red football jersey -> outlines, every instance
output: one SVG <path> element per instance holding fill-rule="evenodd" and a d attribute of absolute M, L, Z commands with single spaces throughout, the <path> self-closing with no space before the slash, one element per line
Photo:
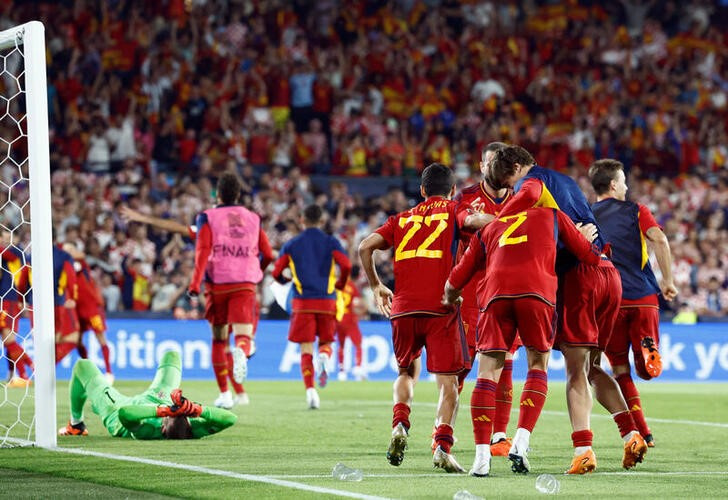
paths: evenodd
<path fill-rule="evenodd" d="M 485 187 L 482 182 L 464 188 L 453 200 L 458 202 L 457 215 L 458 224 L 461 228 L 467 216 L 473 213 L 480 213 L 498 215 L 502 206 L 510 198 L 510 191 L 502 198 L 494 198 L 486 192 Z M 480 305 L 477 301 L 477 294 L 478 285 L 482 285 L 485 275 L 485 269 L 477 270 L 475 277 L 466 284 L 462 292 L 463 302 L 463 307 L 479 307 Z M 460 243 L 456 260 L 460 261 L 466 250 L 474 232 L 463 229 L 461 232 Z"/>
<path fill-rule="evenodd" d="M 104 305 L 104 300 L 98 287 L 92 277 L 89 267 L 85 259 L 77 260 L 81 266 L 80 272 L 77 272 L 77 282 L 78 290 L 77 307 L 85 312 L 90 310 L 95 312 L 95 308 L 100 307 L 103 311 Z"/>
<path fill-rule="evenodd" d="M 460 289 L 471 279 L 478 269 L 487 269 L 484 287 L 479 292 L 479 302 L 485 309 L 496 298 L 515 298 L 525 296 L 535 296 L 554 306 L 556 298 L 557 280 L 555 269 L 557 240 L 561 241 L 580 261 L 596 266 L 601 262 L 600 251 L 583 237 L 569 217 L 559 210 L 546 208 L 534 208 L 495 220 L 474 236 L 464 256 L 449 276 L 449 282 L 454 287 Z"/>
<path fill-rule="evenodd" d="M 348 279 L 343 290 L 336 290 L 336 307 L 337 311 L 336 316 L 337 321 L 355 321 L 358 319 L 356 314 L 352 309 L 354 299 L 360 297 L 361 295 L 357 287 L 351 279 Z"/>
<path fill-rule="evenodd" d="M 433 196 L 409 210 L 390 217 L 385 224 L 376 231 L 391 246 L 395 248 L 394 257 L 394 270 L 395 286 L 391 317 L 420 313 L 439 315 L 450 313 L 452 309 L 441 304 L 445 282 L 454 264 L 459 235 L 456 213 L 457 203 L 439 196 Z"/>

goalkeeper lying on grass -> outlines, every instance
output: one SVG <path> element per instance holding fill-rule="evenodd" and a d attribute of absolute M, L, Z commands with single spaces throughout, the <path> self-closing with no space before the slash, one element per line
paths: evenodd
<path fill-rule="evenodd" d="M 179 387 L 181 380 L 181 363 L 179 353 L 167 350 L 163 356 L 153 381 L 147 390 L 133 397 L 125 396 L 111 386 L 105 377 L 91 361 L 82 359 L 75 363 L 70 384 L 71 419 L 66 427 L 59 429 L 59 435 L 89 435 L 83 420 L 83 410 L 86 400 L 90 399 L 93 412 L 100 416 L 104 425 L 113 437 L 132 437 L 136 439 L 184 439 L 199 438 L 222 431 L 236 422 L 238 416 L 226 410 L 208 406 L 204 407 L 183 397 Z"/>

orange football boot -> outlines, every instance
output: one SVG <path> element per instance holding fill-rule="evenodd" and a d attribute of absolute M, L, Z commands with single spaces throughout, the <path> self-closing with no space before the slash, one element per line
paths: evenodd
<path fill-rule="evenodd" d="M 645 368 L 648 374 L 652 377 L 658 377 L 662 371 L 662 362 L 661 357 L 652 337 L 644 337 L 641 342 L 641 349 L 644 360 Z"/>
<path fill-rule="evenodd" d="M 88 436 L 88 431 L 84 423 L 80 421 L 80 423 L 73 426 L 69 420 L 67 426 L 59 429 L 58 434 L 62 436 Z"/>
<path fill-rule="evenodd" d="M 16 376 L 10 379 L 7 383 L 7 388 L 24 388 L 28 387 L 32 385 L 32 381 L 31 380 L 19 377 Z"/>
<path fill-rule="evenodd" d="M 631 438 L 625 443 L 624 447 L 623 466 L 625 469 L 629 469 L 633 467 L 638 463 L 642 462 L 644 457 L 647 452 L 648 445 L 638 432 L 633 432 Z"/>
<path fill-rule="evenodd" d="M 490 448 L 491 456 L 501 456 L 508 457 L 510 449 L 512 445 L 512 442 L 510 438 L 506 438 L 498 441 L 498 442 L 490 444 Z"/>
<path fill-rule="evenodd" d="M 565 474 L 584 474 L 593 472 L 596 468 L 597 464 L 596 458 L 593 450 L 589 449 L 584 453 L 573 458 L 570 469 L 565 472 Z"/>

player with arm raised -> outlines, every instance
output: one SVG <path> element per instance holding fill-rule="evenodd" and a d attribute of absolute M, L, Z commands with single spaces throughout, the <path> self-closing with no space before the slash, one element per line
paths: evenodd
<path fill-rule="evenodd" d="M 496 150 L 507 147 L 507 143 L 493 142 L 484 146 L 481 157 L 480 168 L 483 178 L 481 182 L 464 188 L 454 199 L 458 204 L 458 221 L 462 228 L 457 261 L 462 257 L 475 231 L 482 228 L 498 214 L 503 205 L 510 198 L 510 189 L 495 189 L 488 182 L 488 173 L 489 165 Z M 521 344 L 516 336 L 516 341 L 506 354 L 505 363 L 500 375 L 496 392 L 496 408 L 492 439 L 491 454 L 495 456 L 507 456 L 512 442 L 506 435 L 512 404 L 512 377 L 513 355 Z M 482 306 L 478 301 L 477 289 L 483 285 L 485 270 L 477 270 L 476 277 L 468 282 L 462 292 L 463 302 L 460 310 L 467 338 L 470 363 L 475 357 L 476 334 L 479 311 Z M 466 368 L 459 376 L 459 390 L 462 391 L 464 381 L 470 372 L 471 365 L 466 363 Z"/>
<path fill-rule="evenodd" d="M 130 437 L 143 440 L 158 439 L 186 439 L 199 438 L 222 431 L 234 424 L 237 419 L 236 415 L 224 409 L 200 405 L 185 398 L 179 388 L 181 380 L 181 361 L 178 351 L 166 351 L 162 357 L 154 379 L 148 389 L 136 396 L 128 397 L 117 391 L 90 360 L 78 360 L 74 366 L 69 386 L 71 418 L 67 425 L 59 430 L 60 436 L 87 436 L 88 431 L 84 422 L 84 408 L 86 401 L 90 399 L 93 412 L 99 416 L 111 437 Z"/>
<path fill-rule="evenodd" d="M 591 265 L 597 265 L 601 259 L 599 250 L 588 242 L 564 213 L 553 209 L 533 208 L 517 214 L 496 219 L 473 237 L 466 253 L 450 274 L 445 287 L 445 303 L 455 303 L 467 283 L 485 269 L 484 285 L 479 288 L 479 302 L 482 306 L 482 317 L 478 327 L 478 377 L 470 403 L 476 448 L 476 455 L 470 474 L 481 477 L 489 475 L 491 454 L 491 434 L 496 412 L 497 385 L 507 354 L 518 333 L 526 349 L 528 361 L 528 372 L 521 398 L 518 428 L 508 454 L 514 472 L 527 473 L 530 469 L 527 454 L 531 435 L 545 402 L 547 391 L 547 365 L 553 342 L 557 280 L 555 269 L 557 241 L 561 241 L 580 260 Z"/>
<path fill-rule="evenodd" d="M 641 434 L 650 447 L 654 447 L 654 439 L 645 419 L 638 390 L 632 381 L 628 355 L 631 347 L 634 356 L 635 372 L 646 381 L 661 374 L 662 364 L 659 352 L 659 292 L 668 301 L 673 300 L 677 294 L 672 275 L 672 259 L 668 240 L 648 208 L 643 205 L 626 200 L 627 188 L 623 166 L 618 160 L 602 159 L 593 163 L 589 170 L 589 176 L 598 200 L 591 207 L 605 239 L 612 245 L 612 259 L 621 276 L 622 288 L 622 300 L 614 330 L 605 350 L 615 377 Z M 648 259 L 647 242 L 653 246 L 662 275 L 661 284 L 657 283 Z"/>
<path fill-rule="evenodd" d="M 271 276 L 282 284 L 293 280 L 292 314 L 289 328 L 288 341 L 300 344 L 302 378 L 306 389 L 307 406 L 311 409 L 318 409 L 320 405 L 320 398 L 314 386 L 314 363 L 313 359 L 314 343 L 318 336 L 318 345 L 317 368 L 320 388 L 326 386 L 328 378 L 327 366 L 332 354 L 331 344 L 334 340 L 336 327 L 336 290 L 343 290 L 351 270 L 351 263 L 339 241 L 321 230 L 323 211 L 318 205 L 309 205 L 304 209 L 302 220 L 304 231 L 283 245 Z M 290 271 L 291 280 L 282 274 L 285 268 Z M 339 269 L 338 279 L 334 271 L 337 265 Z"/>
<path fill-rule="evenodd" d="M 259 215 L 237 204 L 241 190 L 241 182 L 235 173 L 227 172 L 220 176 L 217 185 L 217 197 L 218 205 L 199 214 L 196 223 L 198 230 L 196 239 L 195 260 L 195 269 L 189 285 L 189 294 L 198 295 L 203 277 L 205 281 L 205 317 L 209 321 L 213 335 L 212 350 L 212 363 L 220 393 L 214 405 L 226 408 L 233 407 L 234 401 L 228 387 L 228 366 L 229 334 L 228 325 L 232 326 L 236 346 L 233 351 L 233 376 L 236 382 L 241 383 L 246 379 L 248 358 L 255 352 L 254 328 L 257 305 L 256 289 L 263 276 L 263 271 L 274 258 L 267 236 L 261 227 Z"/>
<path fill-rule="evenodd" d="M 137 222 L 149 225 L 168 232 L 181 234 L 189 237 L 194 240 L 197 234 L 197 226 L 186 225 L 173 219 L 160 218 L 145 214 L 135 210 L 127 206 L 120 207 L 120 214 L 125 220 Z"/>
<path fill-rule="evenodd" d="M 619 275 L 610 260 L 602 260 L 597 267 L 581 265 L 573 254 L 564 249 L 558 253 L 556 270 L 559 277 L 559 319 L 555 345 L 564 355 L 567 378 L 567 402 L 572 428 L 572 442 L 575 450 L 569 474 L 583 474 L 596 469 L 596 458 L 592 448 L 593 433 L 590 429 L 590 418 L 592 407 L 592 396 L 589 385 L 594 387 L 597 400 L 612 415 L 624 442 L 623 467 L 628 469 L 642 461 L 648 447 L 638 431 L 617 383 L 600 365 L 601 355 L 612 333 L 617 316 L 621 297 L 621 283 Z M 586 198 L 575 181 L 566 175 L 538 166 L 528 151 L 518 146 L 510 146 L 496 152 L 489 172 L 494 186 L 514 188 L 514 195 L 501 212 L 501 217 L 514 215 L 530 207 L 548 207 L 562 210 L 576 225 L 597 223 Z M 600 250 L 606 250 L 604 241 L 598 233 L 594 242 Z"/>
<path fill-rule="evenodd" d="M 454 176 L 450 168 L 434 162 L 422 172 L 421 193 L 425 200 L 413 208 L 390 217 L 385 224 L 364 239 L 359 248 L 362 268 L 366 274 L 379 309 L 392 322 L 392 339 L 399 372 L 393 386 L 393 407 L 392 436 L 387 454 L 390 465 L 399 466 L 403 460 L 410 427 L 409 414 L 414 395 L 414 388 L 420 373 L 422 348 L 427 350 L 427 371 L 435 374 L 440 395 L 436 417 L 437 426 L 434 438 L 437 445 L 433 455 L 433 465 L 448 472 L 465 472 L 450 453 L 453 442 L 453 429 L 458 403 L 458 375 L 464 367 L 467 354 L 466 340 L 457 307 L 442 305 L 442 289 L 454 263 L 458 244 L 457 204 L 450 199 L 454 193 Z M 396 285 L 394 294 L 379 279 L 373 260 L 373 251 L 394 248 L 394 276 Z"/>
<path fill-rule="evenodd" d="M 162 230 L 186 236 L 193 240 L 196 240 L 198 229 L 197 225 L 187 225 L 175 220 L 156 217 L 139 212 L 127 206 L 120 207 L 120 214 L 124 220 L 147 224 Z M 234 368 L 233 354 L 228 347 L 225 351 L 227 362 L 228 381 L 232 384 L 235 394 L 233 401 L 234 404 L 243 405 L 249 404 L 249 398 L 242 384 L 233 378 Z M 260 313 L 260 306 L 256 301 L 256 306 L 253 336 L 254 337 Z M 229 403 L 229 398 L 224 397 L 218 402 L 226 407 Z M 229 326 L 228 331 L 232 328 Z"/>

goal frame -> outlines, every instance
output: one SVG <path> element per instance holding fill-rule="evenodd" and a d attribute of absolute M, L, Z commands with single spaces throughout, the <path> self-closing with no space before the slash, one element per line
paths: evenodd
<path fill-rule="evenodd" d="M 33 339 L 35 363 L 34 383 L 35 387 L 35 433 L 34 444 L 41 447 L 50 448 L 57 446 L 56 429 L 55 331 L 54 323 L 52 233 L 49 145 L 45 29 L 40 21 L 32 21 L 0 32 L 0 50 L 16 47 L 22 48 L 25 91 L 30 207 L 31 248 L 31 260 L 33 272 Z"/>

